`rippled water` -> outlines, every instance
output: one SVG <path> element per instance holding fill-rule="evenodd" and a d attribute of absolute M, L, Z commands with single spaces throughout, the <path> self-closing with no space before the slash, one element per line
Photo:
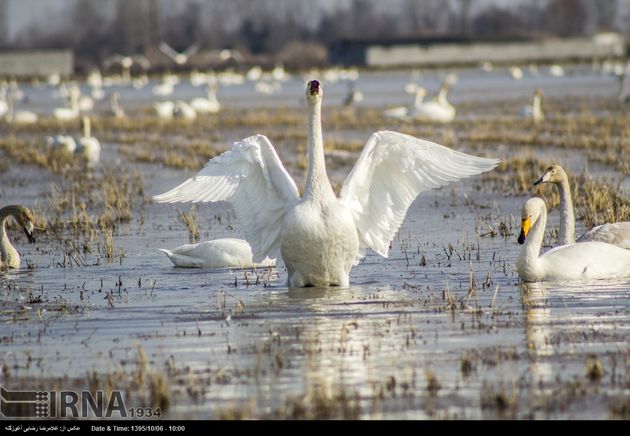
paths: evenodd
<path fill-rule="evenodd" d="M 173 418 L 261 417 L 430 418 L 609 418 L 617 401 L 627 405 L 630 386 L 630 282 L 519 284 L 515 270 L 517 220 L 524 198 L 501 197 L 485 189 L 478 178 L 424 194 L 412 205 L 386 260 L 371 252 L 351 273 L 349 289 L 288 290 L 284 268 L 251 271 L 231 270 L 208 271 L 176 268 L 156 249 L 174 247 L 188 242 L 187 231 L 171 205 L 146 204 L 114 237 L 114 248 L 125 253 L 109 264 L 93 252 L 83 258 L 84 266 L 61 267 L 64 255 L 41 242 L 28 246 L 20 235 L 12 234 L 25 260 L 36 264 L 36 268 L 0 274 L 0 360 L 3 384 L 12 388 L 49 383 L 87 385 L 88 374 L 134 373 L 146 353 L 145 370 L 167 375 L 171 400 L 165 416 Z M 242 235 L 238 224 L 225 204 L 198 207 L 203 240 Z M 3 201 L 34 200 L 48 189 L 49 179 L 13 168 L 0 179 L 23 177 L 24 183 L 3 188 Z M 183 180 L 188 173 L 142 166 L 147 195 L 157 194 Z M 510 237 L 486 236 L 490 228 L 497 231 L 502 221 L 512 229 Z M 127 389 L 128 407 L 141 403 L 132 391 Z M 592 372 L 591 358 L 597 358 L 604 373 Z M 557 215 L 552 213 L 549 225 L 557 225 Z M 610 91 L 610 82 L 596 82 Z"/>

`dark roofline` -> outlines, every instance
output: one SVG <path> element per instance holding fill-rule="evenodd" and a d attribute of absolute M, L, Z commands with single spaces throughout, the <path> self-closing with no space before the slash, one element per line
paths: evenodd
<path fill-rule="evenodd" d="M 468 44 L 489 42 L 527 42 L 534 41 L 534 38 L 518 35 L 503 37 L 475 37 L 460 35 L 445 35 L 441 36 L 421 36 L 393 38 L 372 38 L 368 39 L 356 38 L 343 38 L 332 44 L 336 45 L 355 46 L 364 47 L 377 45 L 381 46 L 406 45 L 410 44 L 421 45 L 459 44 Z"/>

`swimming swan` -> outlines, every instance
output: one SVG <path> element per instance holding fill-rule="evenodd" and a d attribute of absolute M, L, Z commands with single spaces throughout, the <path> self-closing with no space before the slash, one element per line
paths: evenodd
<path fill-rule="evenodd" d="M 34 216 L 30 210 L 22 206 L 14 205 L 9 205 L 0 209 L 0 267 L 16 268 L 20 268 L 20 255 L 9 240 L 6 231 L 6 224 L 9 216 L 13 217 L 16 221 L 24 230 L 30 243 L 36 242 L 33 235 L 34 223 Z"/>
<path fill-rule="evenodd" d="M 540 255 L 547 218 L 547 207 L 542 199 L 535 197 L 530 199 L 523 205 L 521 232 L 517 242 L 523 245 L 517 260 L 517 268 L 519 276 L 525 282 L 572 280 L 607 279 L 626 277 L 630 276 L 630 251 L 621 248 L 607 243 L 596 241 L 563 245 L 554 248 Z"/>
<path fill-rule="evenodd" d="M 419 193 L 446 185 L 450 182 L 491 170 L 498 164 L 498 160 L 481 158 L 458 152 L 434 143 L 391 131 L 376 132 L 368 140 L 358 161 L 341 188 L 340 198 L 336 197 L 326 173 L 321 123 L 322 88 L 316 79 L 307 84 L 306 97 L 308 108 L 308 170 L 304 192 L 301 198 L 296 185 L 283 166 L 268 138 L 259 134 L 234 143 L 232 149 L 209 161 L 198 174 L 168 192 L 152 197 L 157 202 L 192 202 L 230 201 L 252 247 L 254 261 L 281 256 L 288 271 L 288 284 L 291 288 L 311 286 L 348 286 L 349 272 L 369 247 L 386 258 L 390 243 L 405 217 L 407 210 Z"/>
<path fill-rule="evenodd" d="M 93 166 L 100 161 L 101 148 L 99 140 L 96 138 L 91 136 L 91 127 L 90 118 L 86 116 L 82 117 L 83 136 L 79 138 L 75 153 L 84 156 L 87 160 L 89 166 Z"/>
<path fill-rule="evenodd" d="M 437 96 L 433 100 L 419 104 L 417 104 L 409 111 L 408 116 L 414 119 L 434 122 L 447 123 L 452 122 L 455 117 L 456 111 L 453 105 L 450 104 L 447 99 L 447 94 L 449 87 L 448 83 L 444 83 L 441 88 Z"/>
<path fill-rule="evenodd" d="M 575 233 L 575 222 L 572 199 L 567 175 L 563 168 L 559 165 L 551 165 L 534 185 L 545 183 L 553 183 L 558 190 L 560 197 L 560 210 L 561 216 L 559 234 L 559 244 L 563 245 L 576 242 Z M 606 242 L 626 249 L 630 249 L 630 222 L 621 222 L 617 223 L 609 223 L 597 226 L 578 238 L 577 242 L 596 241 Z"/>
<path fill-rule="evenodd" d="M 215 113 L 219 112 L 221 105 L 217 98 L 215 88 L 213 85 L 207 85 L 207 98 L 199 97 L 195 98 L 191 101 L 190 105 L 196 112 L 201 113 Z"/>
<path fill-rule="evenodd" d="M 194 244 L 186 244 L 178 247 L 172 250 L 158 249 L 162 252 L 165 253 L 175 266 L 191 268 L 245 268 L 275 266 L 275 259 L 265 258 L 262 262 L 254 263 L 251 247 L 247 242 L 241 239 L 225 238 Z"/>
<path fill-rule="evenodd" d="M 383 115 L 388 118 L 408 119 L 410 115 L 414 113 L 415 109 L 419 107 L 423 104 L 423 99 L 427 94 L 427 90 L 424 88 L 416 85 L 414 101 L 413 105 L 409 106 L 410 107 L 404 106 L 395 107 L 387 109 L 383 112 Z"/>

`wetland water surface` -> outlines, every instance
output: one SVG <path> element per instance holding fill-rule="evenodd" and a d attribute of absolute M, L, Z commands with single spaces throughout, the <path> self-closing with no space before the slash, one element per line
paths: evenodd
<path fill-rule="evenodd" d="M 89 250 L 73 249 L 69 243 L 82 241 L 68 230 L 56 237 L 46 232 L 31 246 L 15 229 L 10 233 L 30 269 L 0 273 L 0 360 L 2 385 L 8 388 L 122 389 L 127 407 L 160 407 L 167 418 L 551 418 L 603 419 L 628 416 L 630 391 L 630 282 L 520 284 L 514 266 L 519 247 L 516 243 L 521 205 L 526 196 L 504 196 L 493 191 L 481 176 L 439 190 L 423 193 L 411 207 L 386 260 L 371 252 L 350 274 L 350 288 L 288 290 L 283 266 L 274 269 L 213 271 L 175 268 L 157 248 L 171 248 L 189 242 L 187 229 L 174 206 L 137 201 L 130 220 L 116 226 L 112 239 L 112 257 L 103 257 L 106 241 L 97 235 Z M 2 203 L 42 204 L 57 176 L 25 164 L 12 164 L 2 176 Z M 123 172 L 132 164 L 142 171 L 145 197 L 165 191 L 195 172 L 125 162 L 117 144 L 104 144 L 104 166 Z M 197 206 L 201 240 L 241 236 L 239 225 L 225 204 Z M 351 167 L 342 165 L 334 171 L 333 182 L 341 182 Z M 557 211 L 552 212 L 548 226 L 557 228 Z M 273 140 L 274 125 L 260 130 Z M 288 168 L 300 184 L 302 171 Z"/>

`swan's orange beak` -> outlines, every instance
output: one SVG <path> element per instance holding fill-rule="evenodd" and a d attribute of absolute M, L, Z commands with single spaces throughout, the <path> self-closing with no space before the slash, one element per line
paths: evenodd
<path fill-rule="evenodd" d="M 518 239 L 518 243 L 522 245 L 525 241 L 528 234 L 531 228 L 531 220 L 529 217 L 522 220 L 521 231 Z"/>

